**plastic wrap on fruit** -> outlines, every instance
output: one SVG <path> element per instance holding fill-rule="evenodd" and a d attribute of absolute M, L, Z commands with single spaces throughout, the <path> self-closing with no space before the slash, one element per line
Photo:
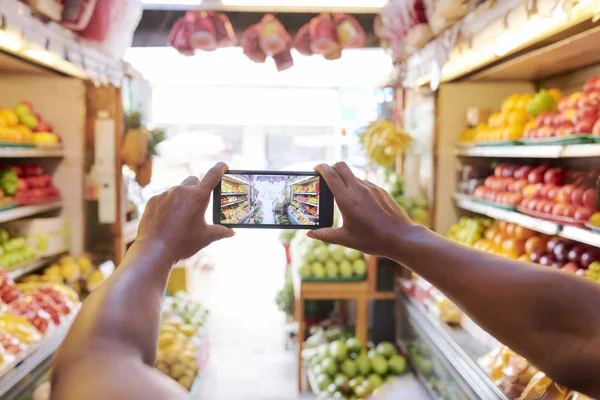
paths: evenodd
<path fill-rule="evenodd" d="M 570 390 L 553 382 L 551 378 L 547 377 L 543 372 L 538 372 L 531 380 L 519 398 L 519 400 L 565 400 L 569 394 Z"/>
<path fill-rule="evenodd" d="M 363 28 L 353 16 L 341 13 L 342 14 L 334 14 L 334 20 L 336 24 L 336 32 L 339 43 L 344 48 L 359 48 L 364 46 L 366 42 L 366 36 Z"/>
<path fill-rule="evenodd" d="M 200 12 L 195 14 L 195 20 L 194 29 L 190 37 L 190 45 L 192 49 L 208 51 L 212 51 L 217 48 L 217 44 L 215 26 L 212 20 L 207 12 Z"/>
<path fill-rule="evenodd" d="M 567 397 L 566 400 L 595 400 L 592 398 L 577 392 L 573 391 L 571 391 Z"/>
<path fill-rule="evenodd" d="M 235 32 L 229 19 L 225 14 L 221 13 L 210 13 L 210 18 L 211 18 L 215 28 L 215 35 L 217 43 L 217 48 L 231 47 L 237 45 L 237 40 Z"/>
<path fill-rule="evenodd" d="M 301 55 L 309 56 L 313 55 L 311 48 L 310 25 L 310 23 L 307 23 L 301 27 L 297 32 L 293 40 L 293 46 Z"/>
<path fill-rule="evenodd" d="M 260 32 L 260 46 L 264 53 L 274 55 L 286 50 L 291 40 L 289 35 L 278 19 L 271 14 L 268 14 L 264 16 L 259 24 Z"/>
<path fill-rule="evenodd" d="M 311 51 L 316 54 L 327 55 L 336 49 L 338 45 L 335 22 L 328 13 L 323 13 L 318 16 L 313 18 L 310 22 L 311 48 Z"/>
<path fill-rule="evenodd" d="M 175 49 L 181 54 L 187 56 L 191 56 L 195 53 L 190 44 L 190 38 L 194 28 L 195 18 L 194 13 L 188 12 L 181 18 L 176 21 L 170 33 L 168 40 L 168 44 Z"/>
<path fill-rule="evenodd" d="M 274 55 L 273 56 L 277 69 L 280 72 L 284 71 L 292 67 L 294 63 L 289 46 L 287 49 Z"/>
<path fill-rule="evenodd" d="M 338 44 L 336 48 L 327 54 L 323 55 L 326 60 L 336 60 L 341 58 L 342 54 L 342 46 L 341 46 Z"/>
<path fill-rule="evenodd" d="M 241 46 L 245 55 L 253 61 L 257 63 L 264 63 L 266 59 L 266 55 L 264 51 L 260 48 L 260 29 L 258 24 L 256 24 L 251 26 L 245 30 L 242 36 L 241 42 Z"/>

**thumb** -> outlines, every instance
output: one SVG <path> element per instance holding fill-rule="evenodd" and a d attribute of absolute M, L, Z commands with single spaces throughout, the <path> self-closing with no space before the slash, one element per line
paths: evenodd
<path fill-rule="evenodd" d="M 308 232 L 307 235 L 310 238 L 322 241 L 327 243 L 339 245 L 343 245 L 346 241 L 344 228 L 321 228 L 323 229 L 313 230 Z"/>
<path fill-rule="evenodd" d="M 232 237 L 236 234 L 232 229 L 219 225 L 213 225 L 208 227 L 209 239 L 212 243 L 213 242 L 223 239 Z"/>

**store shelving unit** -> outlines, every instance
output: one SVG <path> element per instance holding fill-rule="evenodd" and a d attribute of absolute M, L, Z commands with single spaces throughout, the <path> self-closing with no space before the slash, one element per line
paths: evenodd
<path fill-rule="evenodd" d="M 54 328 L 50 331 L 37 343 L 31 346 L 29 350 L 22 355 L 10 365 L 3 367 L 3 372 L 0 376 L 0 397 L 9 396 L 12 389 L 33 370 L 39 365 L 54 354 L 68 333 L 69 329 L 75 318 L 78 310 L 76 310 L 63 320 L 59 326 Z"/>
<path fill-rule="evenodd" d="M 64 158 L 64 151 L 61 146 L 58 148 L 0 148 L 0 158 L 15 158 L 13 159 L 24 158 L 32 159 L 41 158 L 39 159 L 48 158 Z"/>
<path fill-rule="evenodd" d="M 470 146 L 456 147 L 455 154 L 461 157 L 482 157 L 505 158 L 525 158 L 548 159 L 571 158 L 579 158 L 600 157 L 600 144 L 583 144 L 581 145 L 575 145 L 561 146 L 557 145 L 537 146 L 490 146 L 486 147 Z"/>
<path fill-rule="evenodd" d="M 65 254 L 63 253 L 57 255 L 46 257 L 33 261 L 19 267 L 11 269 L 7 271 L 7 275 L 14 280 L 18 279 L 29 274 L 37 271 L 41 268 L 50 264 L 59 259 L 59 258 Z"/>
<path fill-rule="evenodd" d="M 54 202 L 38 205 L 24 206 L 0 212 L 0 223 L 3 223 L 23 218 L 34 216 L 45 213 L 62 209 L 63 201 L 56 201 Z"/>
<path fill-rule="evenodd" d="M 302 205 L 307 205 L 308 207 L 312 207 L 312 209 L 316 209 L 316 214 L 319 215 L 319 208 L 318 199 L 316 204 L 304 200 L 300 200 L 297 196 L 318 196 L 318 193 L 316 191 L 306 192 L 302 191 L 300 186 L 315 184 L 319 183 L 319 177 L 312 177 L 305 179 L 301 180 L 292 184 L 290 188 L 291 194 L 291 202 L 293 206 L 295 206 L 299 213 L 301 213 L 307 220 L 312 220 L 316 217 L 310 213 L 306 213 Z M 295 223 L 299 225 L 301 224 L 295 216 L 288 209 L 288 215 Z"/>
<path fill-rule="evenodd" d="M 246 197 L 239 200 L 231 201 L 220 206 L 221 208 L 233 206 L 246 202 L 248 202 L 252 208 L 238 221 L 235 223 L 244 223 L 253 215 L 255 210 L 254 205 L 250 201 L 250 197 L 252 188 L 249 183 L 230 175 L 223 176 L 223 181 L 230 185 L 245 191 L 246 192 L 239 191 L 231 192 L 227 192 L 221 193 L 221 197 L 238 196 L 244 196 Z"/>
<path fill-rule="evenodd" d="M 353 300 L 356 304 L 355 336 L 366 344 L 368 340 L 368 305 L 371 300 L 393 300 L 397 297 L 395 291 L 377 291 L 378 257 L 367 256 L 367 278 L 363 281 L 314 282 L 305 281 L 300 278 L 297 265 L 292 266 L 292 277 L 295 300 L 294 311 L 296 320 L 299 324 L 297 341 L 298 345 L 297 353 L 298 373 L 297 382 L 299 391 L 303 391 L 303 376 L 304 370 L 301 355 L 305 339 L 305 330 L 304 305 L 306 300 Z M 298 258 L 292 257 L 292 261 Z"/>

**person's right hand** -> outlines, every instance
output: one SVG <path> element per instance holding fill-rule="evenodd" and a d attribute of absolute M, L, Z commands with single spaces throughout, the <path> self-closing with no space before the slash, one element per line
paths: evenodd
<path fill-rule="evenodd" d="M 319 165 L 315 169 L 325 180 L 332 192 L 343 217 L 343 226 L 339 228 L 324 228 L 308 232 L 308 236 L 315 239 L 356 249 L 367 254 L 392 258 L 398 252 L 397 245 L 402 242 L 403 236 L 414 224 L 386 191 L 369 182 L 358 179 L 352 172 L 346 163 L 340 161 L 332 166 L 324 164 Z"/>

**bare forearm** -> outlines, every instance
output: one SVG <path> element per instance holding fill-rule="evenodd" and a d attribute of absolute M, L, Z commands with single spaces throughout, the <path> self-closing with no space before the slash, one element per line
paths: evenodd
<path fill-rule="evenodd" d="M 577 364 L 591 376 L 600 376 L 600 361 L 595 353 L 585 352 L 584 347 L 598 342 L 596 338 L 600 324 L 600 289 L 597 284 L 576 276 L 548 268 L 535 266 L 491 255 L 453 243 L 421 227 L 415 227 L 402 243 L 398 242 L 395 259 L 435 285 L 485 329 L 502 342 L 528 359 L 551 376 L 570 381 L 576 377 L 569 376 L 572 364 Z"/>
<path fill-rule="evenodd" d="M 166 252 L 159 245 L 140 242 L 136 242 L 129 250 L 124 260 L 110 279 L 88 297 L 68 336 L 60 350 L 55 367 L 73 360 L 90 354 L 88 350 L 93 349 L 104 350 L 116 348 L 140 359 L 147 365 L 153 365 L 156 351 L 156 340 L 160 319 L 160 308 L 172 262 L 165 256 Z"/>

